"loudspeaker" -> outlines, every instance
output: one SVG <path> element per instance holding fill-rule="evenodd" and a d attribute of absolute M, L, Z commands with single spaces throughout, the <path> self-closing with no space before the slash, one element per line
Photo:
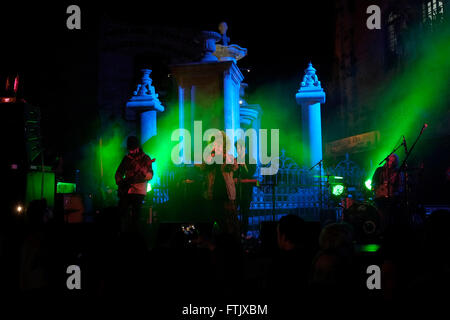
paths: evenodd
<path fill-rule="evenodd" d="M 2 115 L 3 119 L 7 119 L 7 124 L 0 127 L 1 136 L 4 137 L 2 144 L 3 149 L 9 151 L 4 153 L 3 159 L 9 165 L 14 164 L 26 167 L 41 153 L 40 114 L 39 108 L 27 103 L 18 102 L 16 103 L 0 104 L 2 108 Z"/>
<path fill-rule="evenodd" d="M 65 223 L 79 223 L 83 222 L 83 218 L 85 210 L 82 195 L 75 193 L 69 194 L 57 194 L 57 209 L 63 217 Z"/>

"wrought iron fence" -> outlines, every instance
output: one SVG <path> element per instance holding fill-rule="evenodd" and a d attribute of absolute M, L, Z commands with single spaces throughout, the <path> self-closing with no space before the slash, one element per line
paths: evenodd
<path fill-rule="evenodd" d="M 250 224 L 273 219 L 277 220 L 282 214 L 294 213 L 308 220 L 318 220 L 322 209 L 338 209 L 335 203 L 330 201 L 331 193 L 330 176 L 340 176 L 346 186 L 353 187 L 358 194 L 358 187 L 362 186 L 366 176 L 366 172 L 347 156 L 345 160 L 341 161 L 334 167 L 324 167 L 321 174 L 318 170 L 301 167 L 291 158 L 286 156 L 285 151 L 281 149 L 281 154 L 279 158 L 279 169 L 276 175 L 270 176 L 263 176 L 257 173 L 256 177 L 259 181 L 259 186 L 253 188 L 253 197 L 250 208 Z M 169 187 L 175 178 L 175 173 L 172 171 L 163 173 L 152 182 L 153 191 L 150 199 L 155 205 L 167 202 L 170 197 Z"/>

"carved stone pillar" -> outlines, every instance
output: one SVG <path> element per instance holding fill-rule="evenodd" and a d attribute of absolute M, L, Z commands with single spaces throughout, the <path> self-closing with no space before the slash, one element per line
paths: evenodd
<path fill-rule="evenodd" d="M 142 69 L 143 74 L 141 80 L 129 101 L 127 102 L 126 107 L 130 110 L 132 110 L 139 114 L 140 119 L 140 139 L 142 145 L 157 133 L 157 111 L 164 112 L 164 108 L 158 99 L 158 94 L 155 93 L 155 89 L 152 85 L 152 80 L 150 77 L 151 69 Z"/>
<path fill-rule="evenodd" d="M 316 72 L 311 63 L 309 63 L 299 89 L 296 95 L 296 100 L 299 105 L 301 105 L 302 113 L 302 120 L 303 152 L 305 156 L 304 161 L 306 166 L 313 166 L 321 160 L 322 160 L 322 141 L 321 118 L 321 103 L 325 103 L 325 94 L 317 77 Z"/>

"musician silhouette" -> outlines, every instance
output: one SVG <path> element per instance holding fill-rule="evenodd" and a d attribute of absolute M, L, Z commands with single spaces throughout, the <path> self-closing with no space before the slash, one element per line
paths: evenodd
<path fill-rule="evenodd" d="M 392 223 L 395 217 L 393 211 L 398 210 L 400 207 L 403 191 L 404 189 L 402 183 L 404 179 L 399 167 L 399 159 L 398 155 L 394 153 L 389 156 L 382 167 L 377 168 L 372 178 L 372 182 L 375 193 L 375 203 L 382 216 L 383 224 L 385 227 Z"/>
<path fill-rule="evenodd" d="M 116 172 L 115 177 L 116 183 L 119 187 L 119 209 L 121 217 L 127 221 L 129 217 L 128 209 L 131 207 L 131 223 L 124 223 L 124 230 L 137 231 L 137 226 L 142 203 L 147 192 L 147 184 L 153 177 L 152 163 L 154 160 L 144 153 L 139 143 L 138 138 L 134 136 L 130 136 L 127 140 L 127 144 L 128 154 L 124 156 Z"/>

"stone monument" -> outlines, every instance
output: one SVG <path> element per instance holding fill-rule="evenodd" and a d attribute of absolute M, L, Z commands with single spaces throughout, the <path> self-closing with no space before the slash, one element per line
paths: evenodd
<path fill-rule="evenodd" d="M 316 74 L 316 70 L 310 62 L 308 66 L 305 70 L 305 73 L 301 82 L 300 88 L 296 95 L 296 101 L 301 106 L 303 146 L 303 152 L 305 155 L 304 164 L 308 166 L 313 166 L 322 160 L 322 141 L 321 118 L 321 103 L 325 103 L 325 93 L 323 90 Z"/>
<path fill-rule="evenodd" d="M 215 42 L 226 39 L 218 33 L 213 31 L 203 31 L 200 36 L 203 41 L 203 56 L 199 62 L 194 62 L 185 64 L 171 65 L 171 73 L 173 74 L 178 86 L 179 116 L 179 123 L 180 129 L 186 129 L 194 134 L 194 121 L 202 121 L 202 128 L 203 132 L 211 128 L 215 128 L 220 130 L 233 129 L 235 130 L 240 128 L 240 118 L 239 93 L 241 82 L 244 78 L 241 72 L 237 66 L 237 60 L 246 55 L 246 49 L 242 49 L 241 53 L 238 55 L 224 51 L 224 55 L 217 55 L 217 46 Z"/>
<path fill-rule="evenodd" d="M 155 89 L 152 85 L 152 80 L 150 77 L 152 70 L 148 69 L 142 69 L 142 76 L 141 81 L 137 86 L 136 90 L 133 92 L 133 96 L 129 99 L 126 105 L 127 108 L 136 112 L 140 118 L 140 137 L 142 145 L 157 133 L 157 111 L 162 112 L 164 108 L 158 98 L 158 94 L 155 93 Z"/>

